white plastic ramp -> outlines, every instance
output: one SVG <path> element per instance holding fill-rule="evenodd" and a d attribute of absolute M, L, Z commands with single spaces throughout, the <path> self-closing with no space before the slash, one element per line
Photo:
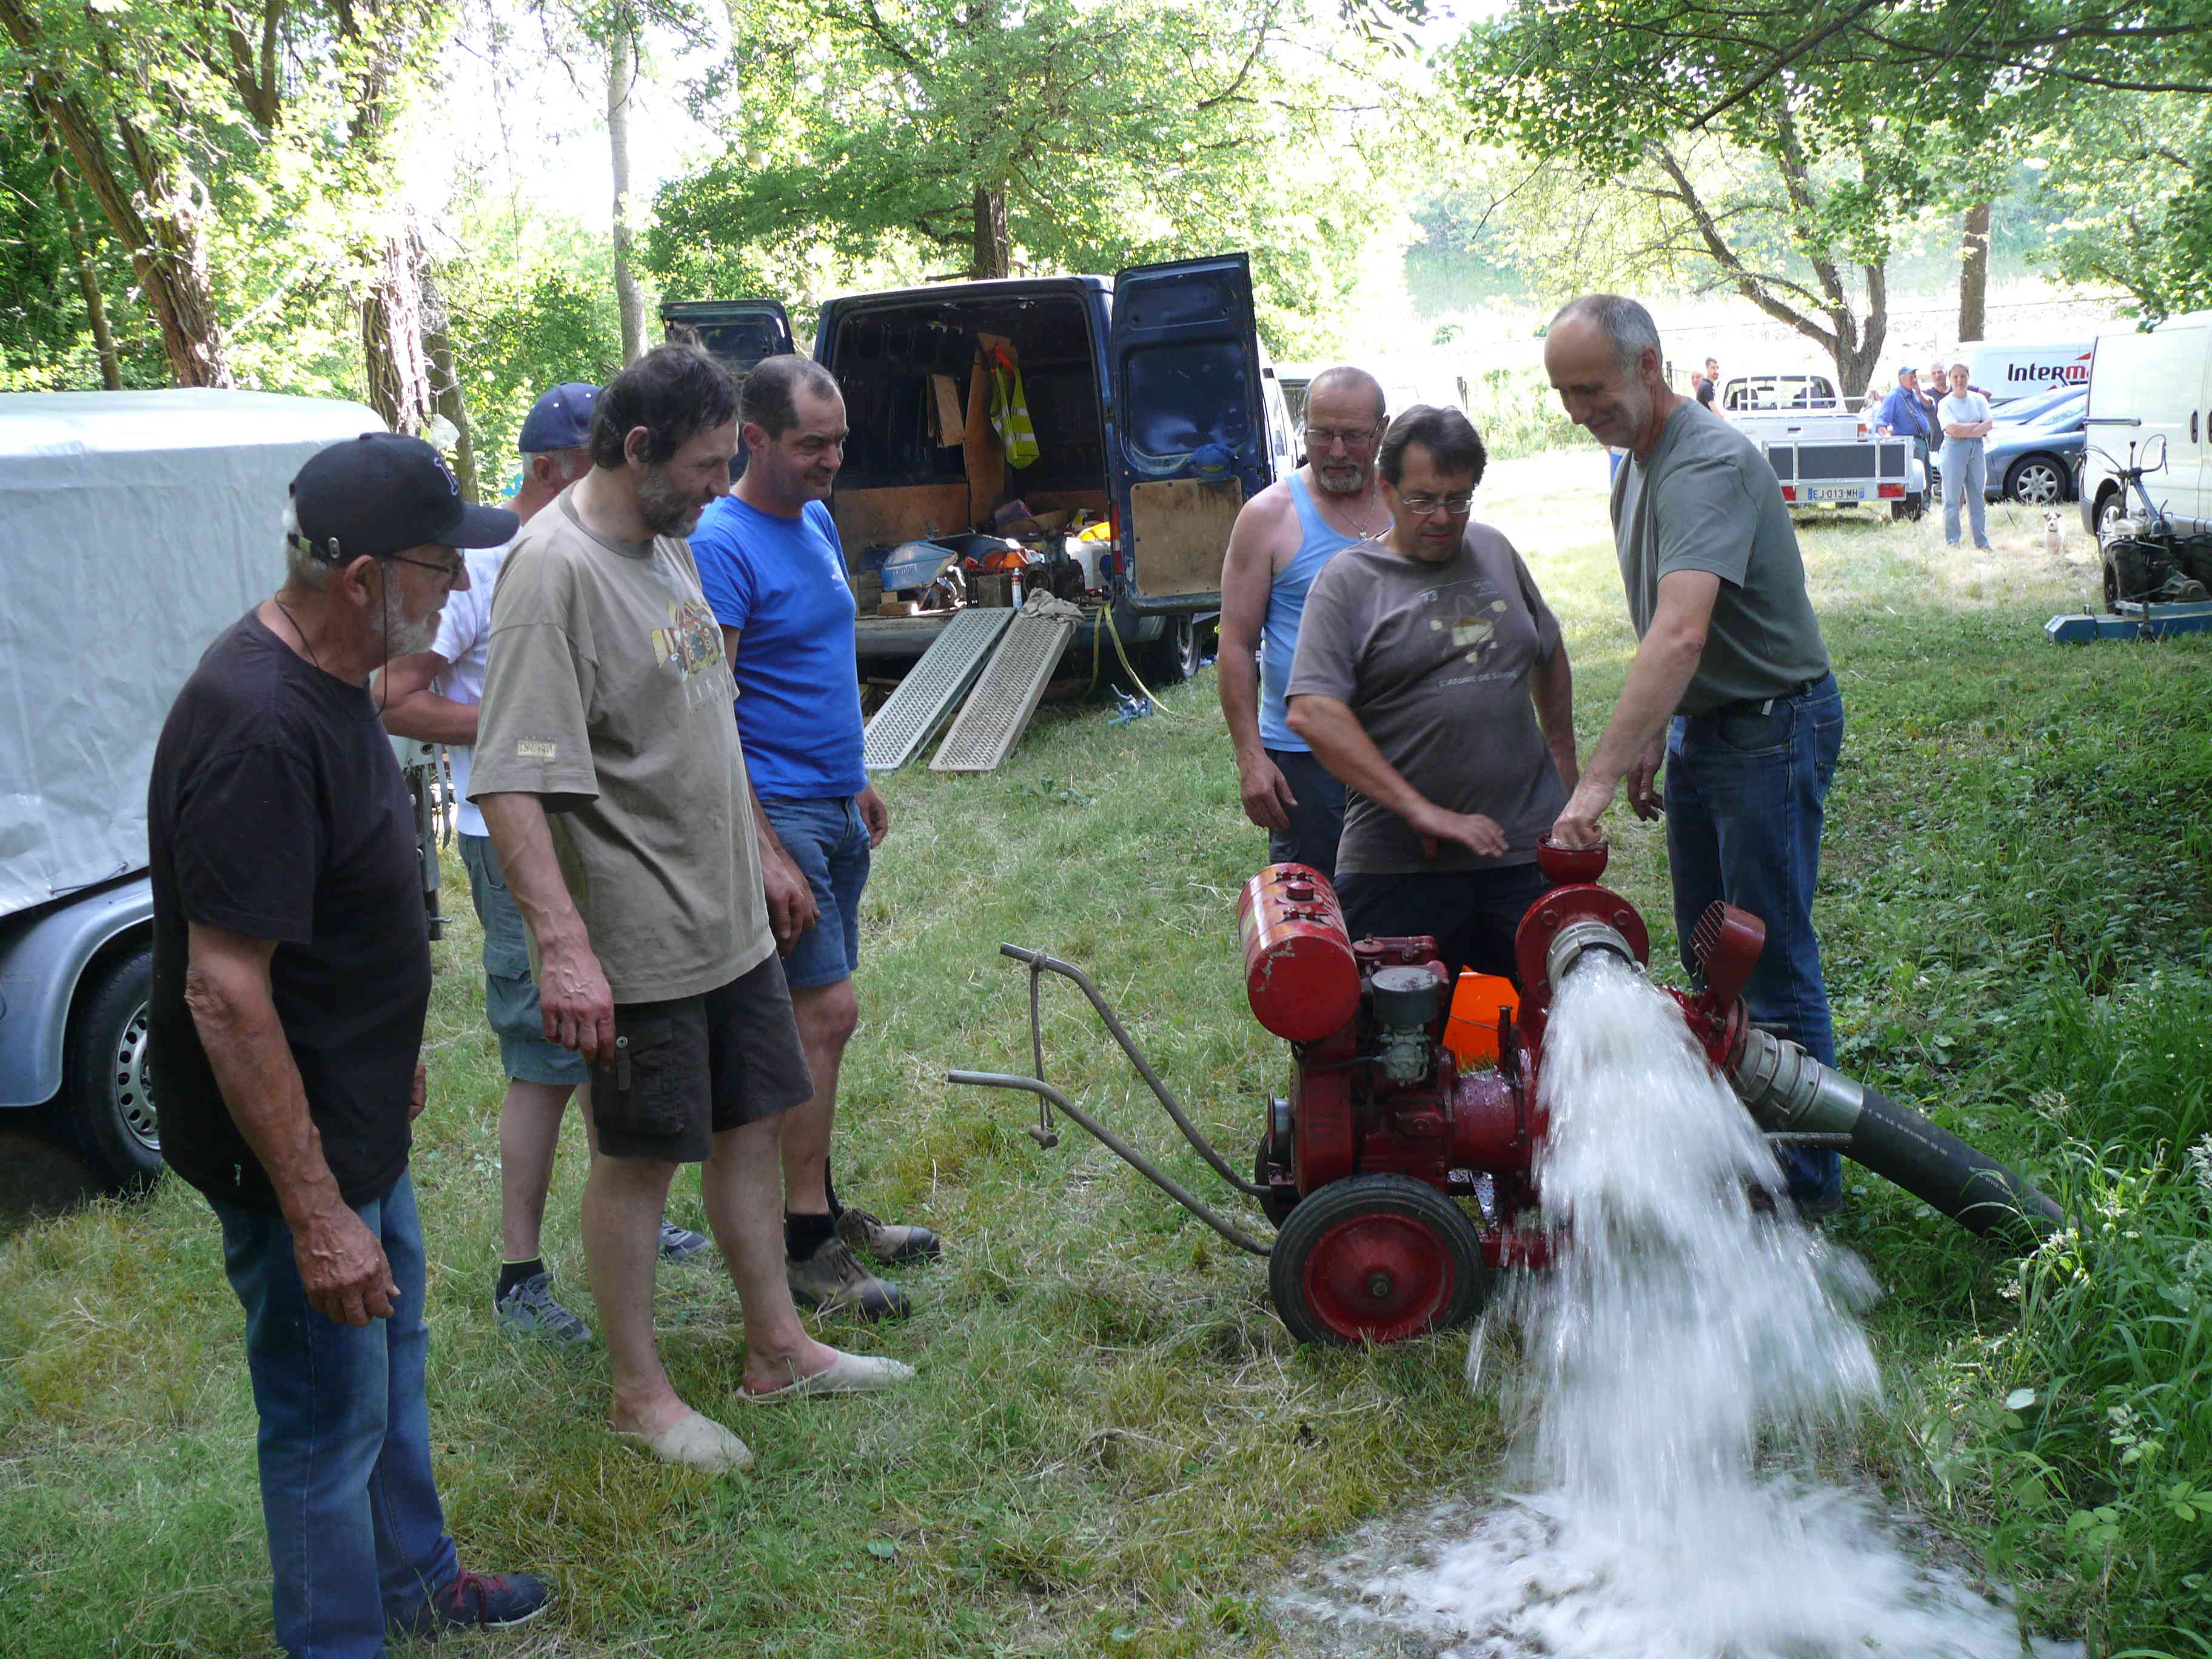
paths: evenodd
<path fill-rule="evenodd" d="M 1018 614 L 1012 608 L 969 608 L 955 615 L 866 726 L 864 764 L 869 771 L 894 770 L 904 767 L 938 732 L 985 666 L 994 647 Z"/>
<path fill-rule="evenodd" d="M 1043 689 L 1083 617 L 1079 606 L 1039 595 L 1026 603 L 975 684 L 930 764 L 933 770 L 959 773 L 985 773 L 997 769 L 1014 746 L 1033 714 Z"/>

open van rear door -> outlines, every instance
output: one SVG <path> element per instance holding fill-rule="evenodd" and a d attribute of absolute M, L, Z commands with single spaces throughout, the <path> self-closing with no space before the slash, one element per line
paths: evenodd
<path fill-rule="evenodd" d="M 793 353 L 796 346 L 785 307 L 779 301 L 763 299 L 666 302 L 660 308 L 666 340 L 697 344 L 725 368 L 734 385 L 741 388 L 754 367 L 769 356 Z M 731 467 L 732 481 L 742 476 L 749 453 L 741 441 Z"/>
<path fill-rule="evenodd" d="M 667 302 L 659 308 L 666 340 L 698 344 L 719 362 L 739 381 L 766 357 L 794 352 L 794 340 L 786 308 L 780 301 L 761 299 Z"/>
<path fill-rule="evenodd" d="M 1231 526 L 1243 501 L 1274 479 L 1248 257 L 1238 253 L 1133 268 L 1115 275 L 1110 341 L 1112 495 L 1122 532 L 1122 551 L 1133 605 L 1139 610 L 1192 611 L 1218 605 L 1221 566 Z"/>

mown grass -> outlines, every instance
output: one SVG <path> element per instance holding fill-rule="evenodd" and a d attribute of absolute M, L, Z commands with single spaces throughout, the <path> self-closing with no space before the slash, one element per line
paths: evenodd
<path fill-rule="evenodd" d="M 948 1066 L 1025 1067 L 1024 982 L 997 943 L 1041 945 L 1091 968 L 1202 1124 L 1241 1157 L 1286 1056 L 1248 1017 L 1238 985 L 1232 898 L 1265 850 L 1240 814 L 1209 675 L 1166 696 L 1172 715 L 1113 727 L 1097 705 L 1048 705 L 1006 769 L 980 780 L 908 771 L 886 785 L 897 821 L 867 898 L 862 1030 L 848 1063 L 839 1184 L 884 1213 L 927 1221 L 951 1241 L 945 1263 L 909 1275 L 914 1319 L 840 1338 L 915 1360 L 921 1378 L 899 1395 L 751 1414 L 732 1404 L 741 1332 L 719 1270 L 664 1271 L 660 1323 L 680 1388 L 735 1422 L 761 1455 L 750 1476 L 716 1483 L 648 1465 L 600 1431 L 604 1365 L 503 1341 L 489 1320 L 496 1246 L 496 1057 L 480 1017 L 471 927 L 439 945 L 428 1114 L 415 1166 L 433 1263 L 433 1425 L 449 1518 L 469 1562 L 550 1571 L 562 1605 L 515 1654 L 982 1656 L 1284 1653 L 1266 1603 L 1287 1561 L 1360 1521 L 1483 1482 L 1501 1449 L 1493 1412 L 1466 1393 L 1456 1336 L 1369 1354 L 1298 1350 L 1270 1313 L 1261 1264 L 1230 1249 L 1079 1134 L 1044 1153 L 1023 1133 L 1024 1099 L 948 1088 Z M 1925 526 L 1822 523 L 1803 537 L 1853 723 L 1832 807 L 1821 919 L 1846 1066 L 2063 1193 L 2080 1225 L 2064 1247 L 2026 1267 L 2002 1259 L 1872 1178 L 1856 1177 L 1841 1231 L 1889 1290 L 1873 1316 L 1890 1382 L 1889 1410 L 1865 1424 L 1859 1468 L 2020 1587 L 2032 1627 L 2112 1652 L 2212 1653 L 2212 1523 L 2197 1500 L 2212 1478 L 2212 1172 L 2193 1152 L 2212 1131 L 2212 639 L 2059 650 L 2038 630 L 2088 579 L 2039 549 L 2040 518 L 2001 514 L 1996 556 L 1961 564 Z M 205 1205 L 174 1182 L 142 1206 L 98 1206 L 27 1226 L 0 1251 L 0 1650 L 26 1658 L 267 1652 L 266 1587 L 240 1333 Z M 1568 631 L 1586 742 L 1595 735 L 1632 647 L 1602 529 L 1602 460 L 1585 453 L 1502 467 L 1481 508 L 1522 547 Z M 1048 991 L 1047 1069 L 1203 1194 L 1219 1194 L 1065 987 Z M 1660 836 L 1624 822 L 1613 873 L 1672 950 Z M 572 1127 L 556 1176 L 548 1255 L 584 1306 L 574 1219 L 583 1152 Z"/>

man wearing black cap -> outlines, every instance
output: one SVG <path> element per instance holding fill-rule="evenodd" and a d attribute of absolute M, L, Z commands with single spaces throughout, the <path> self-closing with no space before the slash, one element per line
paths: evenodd
<path fill-rule="evenodd" d="M 479 809 L 467 799 L 489 635 L 492 596 L 507 545 L 467 554 L 468 587 L 447 604 L 432 648 L 394 661 L 381 679 L 385 726 L 395 735 L 448 745 L 458 807 L 455 827 L 476 912 L 482 926 L 486 1016 L 498 1040 L 507 1083 L 500 1111 L 502 1259 L 492 1299 L 502 1330 L 561 1344 L 583 1346 L 593 1340 L 588 1325 L 553 1295 L 552 1278 L 539 1254 L 542 1224 L 562 1116 L 572 1093 L 587 1079 L 581 1056 L 546 1039 L 520 913 L 506 884 Z M 520 488 L 507 506 L 525 525 L 589 469 L 588 433 L 598 387 L 563 382 L 540 396 L 525 420 L 519 441 L 525 468 Z M 659 1231 L 660 1259 L 680 1261 L 703 1258 L 708 1239 L 663 1219 Z"/>
<path fill-rule="evenodd" d="M 538 1579 L 460 1571 L 432 1476 L 425 1389 L 424 1257 L 408 1166 L 411 1121 L 424 1103 L 420 1047 L 431 978 L 410 800 L 367 686 L 378 667 L 428 645 L 447 595 L 469 583 L 459 549 L 495 545 L 514 533 L 514 514 L 467 505 L 437 453 L 418 440 L 376 433 L 323 450 L 293 481 L 285 585 L 216 640 L 177 696 L 161 733 L 149 785 L 149 831 L 154 909 L 151 1054 L 164 1153 L 173 1169 L 209 1199 L 222 1224 L 227 1275 L 245 1310 L 277 1640 L 292 1656 L 380 1656 L 387 1631 L 515 1626 L 538 1615 L 550 1594 Z"/>

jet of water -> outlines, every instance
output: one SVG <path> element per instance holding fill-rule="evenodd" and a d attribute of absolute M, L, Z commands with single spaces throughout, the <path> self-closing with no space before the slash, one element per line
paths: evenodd
<path fill-rule="evenodd" d="M 1449 1644 L 1425 1650 L 1472 1659 L 2013 1659 L 2022 1650 L 2016 1618 L 1950 1573 L 1911 1559 L 1863 1496 L 1820 1482 L 1812 1472 L 1814 1438 L 1880 1404 L 1880 1372 L 1856 1314 L 1876 1292 L 1863 1264 L 1796 1221 L 1769 1146 L 1689 1033 L 1678 1008 L 1626 963 L 1592 951 L 1556 989 L 1538 1087 L 1551 1127 L 1536 1169 L 1553 1264 L 1507 1279 L 1470 1348 L 1470 1378 L 1501 1372 L 1500 1401 L 1520 1434 L 1514 1473 L 1523 1491 L 1472 1520 L 1455 1510 L 1453 1540 L 1370 1552 L 1332 1575 L 1335 1593 L 1289 1600 L 1334 1630 L 1414 1632 Z M 1501 1363 L 1508 1328 L 1519 1334 L 1517 1360 Z"/>

